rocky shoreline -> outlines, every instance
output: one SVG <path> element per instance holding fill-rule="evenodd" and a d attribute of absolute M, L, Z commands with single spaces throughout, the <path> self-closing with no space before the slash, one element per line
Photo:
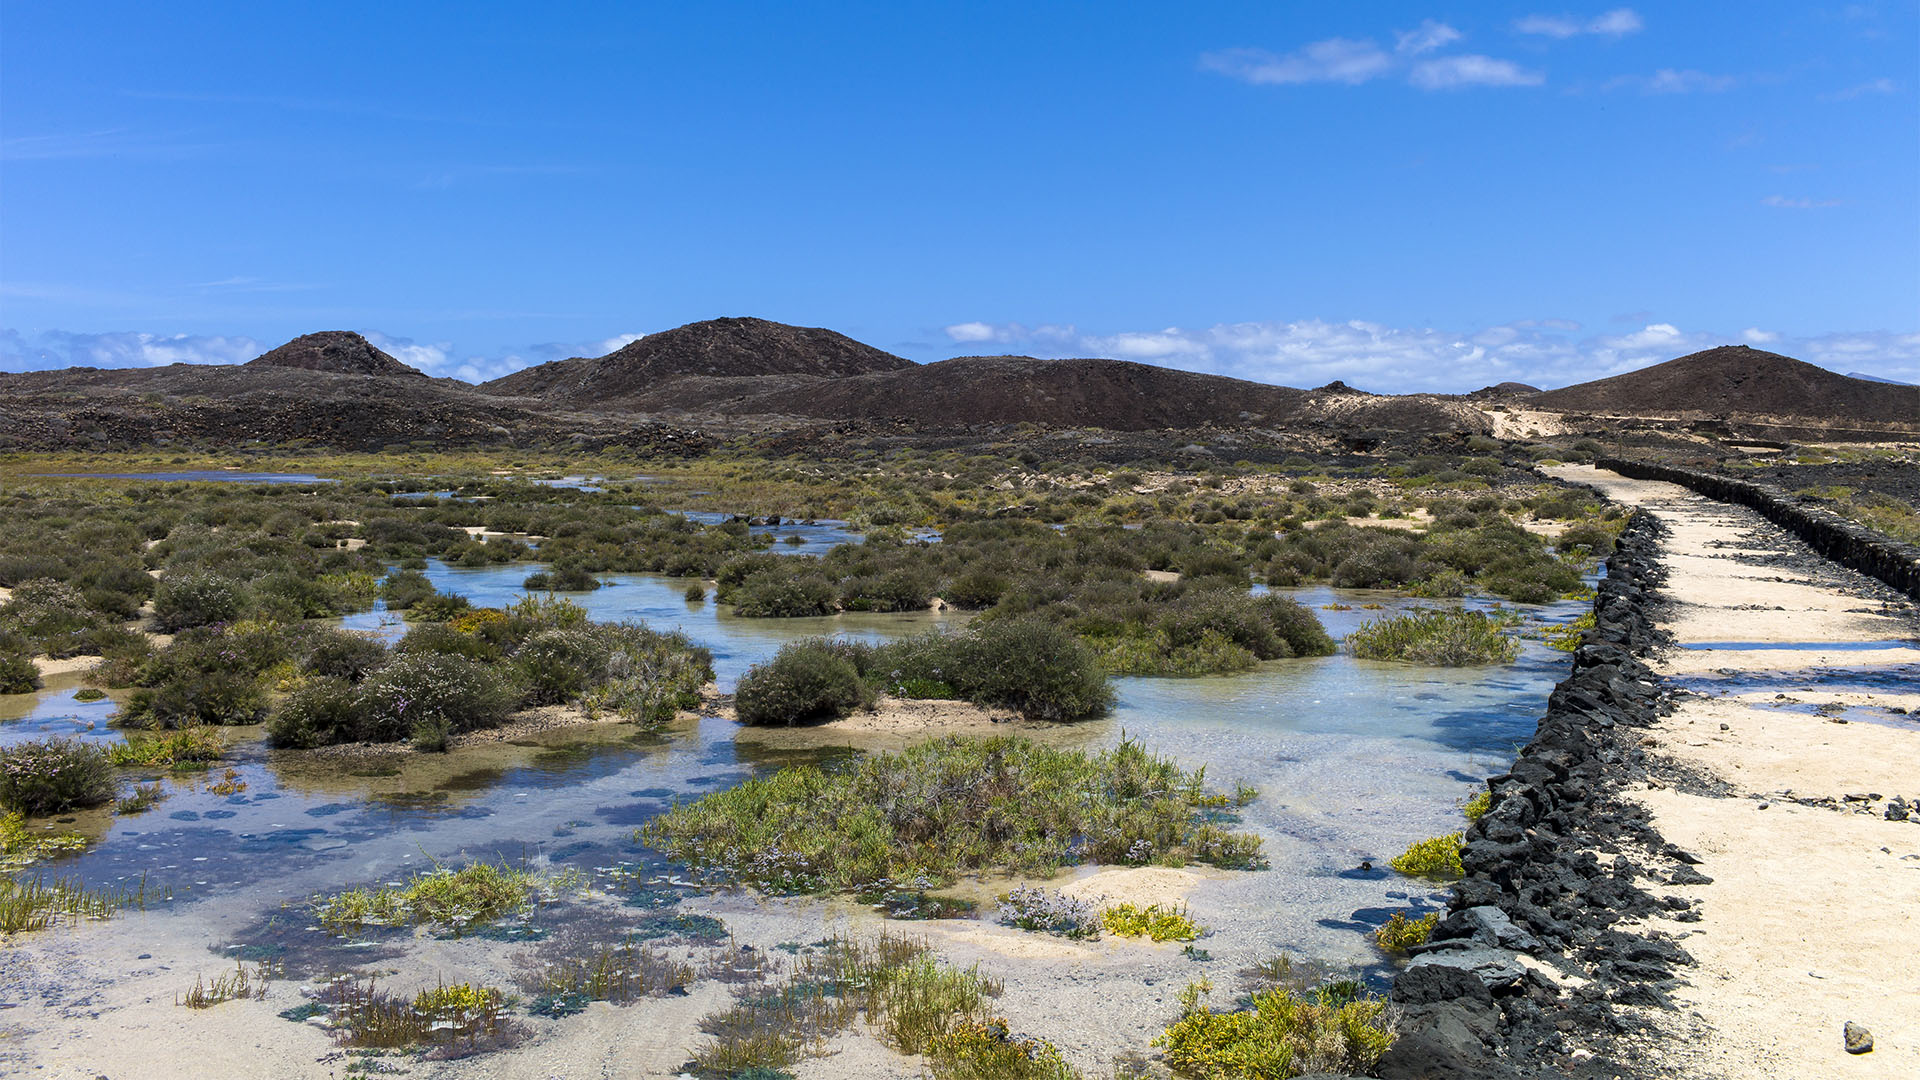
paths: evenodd
<path fill-rule="evenodd" d="M 1665 640 L 1649 616 L 1661 574 L 1654 552 L 1664 528 L 1650 515 L 1637 513 L 1621 536 L 1595 598 L 1595 626 L 1574 653 L 1573 671 L 1553 692 L 1535 735 L 1506 774 L 1488 780 L 1493 805 L 1465 834 L 1464 877 L 1456 886 L 1445 917 L 1395 981 L 1390 995 L 1401 1011 L 1400 1038 L 1378 1066 L 1382 1078 L 1488 1078 L 1542 1076 L 1614 1076 L 1633 1071 L 1609 1051 L 1635 1024 L 1616 1005 L 1667 1006 L 1675 968 L 1692 962 L 1654 920 L 1697 920 L 1688 900 L 1656 898 L 1637 883 L 1702 883 L 1695 857 L 1666 843 L 1650 825 L 1646 811 L 1616 795 L 1621 784 L 1646 778 L 1646 759 L 1634 732 L 1670 706 L 1658 678 L 1639 657 Z"/>
<path fill-rule="evenodd" d="M 1646 462 L 1604 458 L 1596 460 L 1595 466 L 1633 479 L 1662 481 L 1677 484 L 1715 500 L 1750 507 L 1803 540 L 1823 556 L 1882 581 L 1916 599 L 1920 599 L 1920 547 L 1896 541 L 1776 487 L 1700 471 Z"/>

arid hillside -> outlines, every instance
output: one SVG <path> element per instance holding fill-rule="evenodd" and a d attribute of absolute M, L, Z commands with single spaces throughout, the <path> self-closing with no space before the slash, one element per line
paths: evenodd
<path fill-rule="evenodd" d="M 1786 356 L 1742 346 L 1725 346 L 1698 352 L 1640 370 L 1528 397 L 1528 407 L 1619 416 L 1792 416 L 1840 422 L 1920 423 L 1920 388 L 1848 377 Z"/>

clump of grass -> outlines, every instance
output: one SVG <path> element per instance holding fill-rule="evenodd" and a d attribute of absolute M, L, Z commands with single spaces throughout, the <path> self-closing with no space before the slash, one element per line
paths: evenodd
<path fill-rule="evenodd" d="M 266 996 L 270 972 L 266 964 L 259 964 L 251 974 L 244 963 L 237 963 L 234 971 L 218 977 L 208 984 L 197 973 L 194 986 L 183 996 L 176 995 L 176 1005 L 197 1009 L 206 1009 L 230 1000 L 251 998 L 262 999 Z"/>
<path fill-rule="evenodd" d="M 1493 800 L 1491 791 L 1482 789 L 1472 796 L 1464 803 L 1462 809 L 1464 815 L 1469 822 L 1478 822 L 1491 809 Z"/>
<path fill-rule="evenodd" d="M 12 873 L 39 861 L 61 853 L 84 849 L 89 842 L 85 837 L 73 834 L 38 834 L 28 831 L 23 814 L 16 811 L 0 814 L 0 873 Z"/>
<path fill-rule="evenodd" d="M 83 687 L 75 692 L 74 697 L 77 702 L 87 703 L 102 700 L 107 697 L 106 691 L 93 687 Z"/>
<path fill-rule="evenodd" d="M 107 749 L 108 761 L 115 766 L 177 768 L 203 766 L 221 759 L 225 753 L 225 743 L 209 726 L 194 725 L 176 730 L 164 735 L 134 739 L 113 745 Z"/>
<path fill-rule="evenodd" d="M 1500 631 L 1499 623 L 1482 612 L 1459 609 L 1418 609 L 1399 616 L 1366 622 L 1347 636 L 1347 648 L 1359 658 L 1407 662 L 1435 666 L 1464 666 L 1511 662 L 1519 655 L 1519 644 Z"/>
<path fill-rule="evenodd" d="M 1101 914 L 1092 903 L 1067 896 L 1057 891 L 1033 886 L 1020 886 L 1012 890 L 999 906 L 999 916 L 1002 923 L 1022 929 L 1046 933 L 1073 939 L 1091 939 L 1100 937 L 1102 929 Z"/>
<path fill-rule="evenodd" d="M 224 796 L 235 795 L 245 791 L 248 787 L 247 781 L 242 779 L 237 769 L 228 768 L 224 773 L 221 779 L 215 782 L 208 784 L 206 789 L 209 793 Z"/>
<path fill-rule="evenodd" d="M 1127 740 L 1111 750 L 1098 752 L 1042 746 L 1020 737 L 933 739 L 897 753 L 872 754 L 836 772 L 798 765 L 676 807 L 645 826 L 640 835 L 670 856 L 705 872 L 781 893 L 862 889 L 918 882 L 919 889 L 950 881 L 960 873 L 993 870 L 1047 877 L 1065 866 L 1086 862 L 1179 865 L 1200 862 L 1236 869 L 1261 865 L 1259 837 L 1230 832 L 1207 819 L 1226 798 L 1206 791 L 1203 770 L 1189 772 Z"/>
<path fill-rule="evenodd" d="M 1433 930 L 1439 921 L 1440 912 L 1434 911 L 1410 920 L 1404 912 L 1394 912 L 1385 923 L 1374 932 L 1375 943 L 1383 950 L 1392 953 L 1404 953 L 1411 947 L 1424 944 L 1430 939 Z"/>
<path fill-rule="evenodd" d="M 1100 913 L 1100 921 L 1109 932 L 1122 937 L 1147 937 L 1156 942 L 1197 940 L 1206 929 L 1192 920 L 1184 904 L 1176 908 L 1168 905 L 1154 904 L 1143 906 L 1130 903 L 1121 903 L 1104 908 Z"/>
<path fill-rule="evenodd" d="M 1311 1072 L 1367 1075 L 1392 1043 L 1394 1038 L 1384 1001 L 1372 998 L 1342 1000 L 1346 993 L 1300 993 L 1286 987 L 1275 986 L 1252 994 L 1249 1008 L 1217 1013 L 1203 1002 L 1213 988 L 1204 978 L 1182 992 L 1182 1017 L 1153 1042 L 1164 1049 L 1166 1062 L 1178 1075 L 1215 1078 L 1246 1077 L 1292 1077 Z"/>
<path fill-rule="evenodd" d="M 1458 832 L 1415 842 L 1404 852 L 1390 861 L 1391 867 L 1402 874 L 1444 880 L 1456 879 L 1465 873 L 1460 854 L 1464 836 Z"/>
<path fill-rule="evenodd" d="M 563 1012 L 594 999 L 622 1005 L 651 996 L 659 996 L 684 990 L 698 977 L 694 967 L 638 942 L 630 935 L 617 944 L 593 944 L 584 953 L 566 949 L 546 950 L 559 954 L 544 958 L 532 954 L 521 958 L 520 988 L 535 997 L 535 1011 Z"/>
<path fill-rule="evenodd" d="M 116 792 L 115 778 L 105 750 L 94 744 L 70 737 L 19 742 L 0 750 L 0 807 L 30 816 L 48 814 L 101 805 L 114 799 Z"/>
<path fill-rule="evenodd" d="M 1588 611 L 1564 626 L 1549 629 L 1542 633 L 1542 639 L 1548 647 L 1565 652 L 1572 652 L 1583 642 L 1586 632 L 1595 628 L 1595 613 Z"/>
<path fill-rule="evenodd" d="M 1043 1040 L 1015 1036 L 1004 1018 L 995 1017 L 982 1021 L 968 1021 L 929 1041 L 926 1051 L 933 1080 L 1079 1080 L 1082 1074 L 1065 1061 L 1057 1047 Z"/>
<path fill-rule="evenodd" d="M 343 1045 L 356 1048 L 402 1050 L 431 1045 L 440 1051 L 436 1056 L 453 1057 L 512 1045 L 522 1033 L 506 1013 L 511 999 L 500 989 L 463 983 L 423 990 L 411 999 L 380 991 L 372 979 L 363 985 L 353 979 L 344 979 L 329 986 L 319 1001 L 329 1007 L 335 1038 Z"/>
<path fill-rule="evenodd" d="M 323 927 L 342 935 L 368 925 L 395 926 L 428 924 L 458 931 L 530 909 L 542 882 L 534 872 L 481 861 L 456 869 L 441 866 L 415 875 L 403 883 L 372 889 L 351 889 L 316 901 L 315 910 Z"/>
<path fill-rule="evenodd" d="M 749 1069 L 787 1069 L 821 1048 L 827 1039 L 863 1019 L 890 1045 L 905 1054 L 929 1053 L 938 1040 L 952 1035 L 966 1024 L 987 1021 L 986 1002 L 1000 994 L 1002 985 L 973 968 L 958 969 L 937 963 L 924 944 L 883 933 L 871 943 L 836 937 L 796 954 L 792 971 L 780 981 L 764 980 L 748 988 L 729 1010 L 703 1019 L 700 1027 L 716 1040 L 696 1053 L 694 1062 L 703 1073 L 736 1076 Z"/>
<path fill-rule="evenodd" d="M 8 877 L 0 877 L 0 933 L 10 934 L 45 929 L 58 924 L 77 922 L 84 919 L 106 919 L 119 909 L 130 906 L 145 907 L 147 896 L 144 883 L 138 891 L 93 889 L 72 880 Z"/>
<path fill-rule="evenodd" d="M 132 792 L 117 801 L 114 806 L 114 814 L 121 816 L 135 816 L 150 809 L 169 796 L 160 781 L 154 781 L 147 784 L 136 785 Z"/>

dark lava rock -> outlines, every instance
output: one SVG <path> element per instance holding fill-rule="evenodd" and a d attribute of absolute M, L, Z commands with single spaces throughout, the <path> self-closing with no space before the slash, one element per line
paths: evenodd
<path fill-rule="evenodd" d="M 1843 1030 L 1844 1047 L 1849 1054 L 1864 1054 L 1872 1051 L 1874 1043 L 1871 1033 L 1866 1027 L 1850 1021 L 1845 1023 Z"/>
<path fill-rule="evenodd" d="M 1491 991 L 1512 986 L 1524 978 L 1526 971 L 1515 959 L 1515 954 L 1506 950 L 1474 946 L 1425 952 L 1410 961 L 1406 970 L 1410 973 L 1426 967 L 1447 967 L 1466 972 L 1477 978 Z"/>
<path fill-rule="evenodd" d="M 348 374 L 423 377 L 424 373 L 404 363 L 374 346 L 360 334 L 348 331 L 321 331 L 300 336 L 248 362 L 248 366 L 270 366 Z"/>

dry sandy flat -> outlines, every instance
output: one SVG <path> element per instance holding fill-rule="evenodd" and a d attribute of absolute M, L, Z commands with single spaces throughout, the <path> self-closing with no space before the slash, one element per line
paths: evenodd
<path fill-rule="evenodd" d="M 1681 942 L 1699 962 L 1675 996 L 1682 1012 L 1650 1017 L 1671 1034 L 1656 1056 L 1674 1075 L 1797 1080 L 1816 1077 L 1913 1078 L 1920 1071 L 1920 823 L 1885 819 L 1886 798 L 1920 796 L 1920 704 L 1920 657 L 1913 618 L 1875 597 L 1865 578 L 1809 558 L 1807 548 L 1750 512 L 1705 500 L 1679 487 L 1571 467 L 1554 470 L 1656 514 L 1673 530 L 1662 551 L 1670 575 L 1662 594 L 1673 603 L 1661 622 L 1677 641 L 1655 667 L 1692 689 L 1647 734 L 1650 753 L 1708 781 L 1707 785 L 1651 785 L 1635 793 L 1665 838 L 1697 854 L 1712 884 L 1672 890 L 1699 899 L 1702 919 Z M 1857 1057 L 1843 1052 L 1842 1027 L 1849 1020 L 1871 1029 L 1876 1048 Z M 1840 648 L 1851 643 L 1887 643 L 1869 650 Z"/>

